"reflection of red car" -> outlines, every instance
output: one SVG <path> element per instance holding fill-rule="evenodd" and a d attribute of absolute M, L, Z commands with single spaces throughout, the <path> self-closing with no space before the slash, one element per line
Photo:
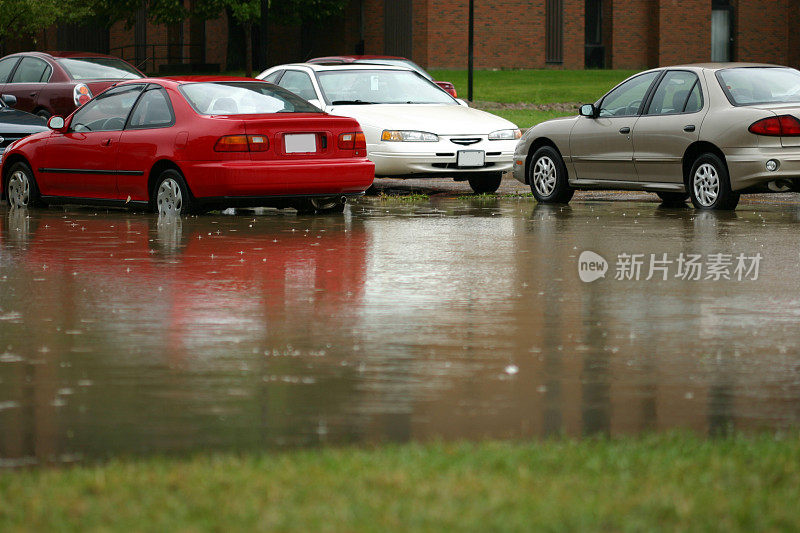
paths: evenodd
<path fill-rule="evenodd" d="M 361 195 L 372 183 L 375 167 L 366 157 L 366 143 L 356 119 L 329 116 L 289 91 L 259 80 L 216 77 L 192 77 L 179 79 L 145 79 L 121 83 L 91 100 L 65 120 L 57 116 L 50 118 L 51 131 L 33 135 L 17 142 L 6 151 L 2 163 L 3 188 L 11 206 L 24 206 L 50 202 L 149 206 L 163 213 L 179 214 L 225 206 L 292 206 L 303 211 L 342 211 L 346 196 Z"/>
<path fill-rule="evenodd" d="M 346 55 L 344 56 L 332 56 L 320 57 L 308 60 L 307 63 L 328 64 L 343 64 L 347 63 L 368 64 L 378 64 L 407 67 L 412 69 L 431 81 L 454 97 L 457 97 L 457 92 L 454 86 L 451 82 L 441 81 L 434 81 L 431 75 L 414 62 L 406 58 L 392 56 L 370 55 Z"/>
<path fill-rule="evenodd" d="M 46 118 L 52 115 L 68 115 L 76 108 L 112 85 L 124 79 L 143 78 L 143 74 L 130 64 L 117 57 L 99 54 L 80 52 L 24 52 L 10 55 L 0 59 L 0 93 L 14 95 L 17 99 L 16 109 L 37 114 Z"/>

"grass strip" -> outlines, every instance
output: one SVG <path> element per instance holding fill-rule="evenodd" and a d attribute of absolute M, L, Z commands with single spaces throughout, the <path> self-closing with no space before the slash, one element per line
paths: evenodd
<path fill-rule="evenodd" d="M 493 102 L 547 104 L 569 102 L 589 103 L 595 101 L 611 88 L 636 72 L 631 70 L 479 70 L 474 72 L 474 90 L 473 99 Z M 453 82 L 461 98 L 467 98 L 467 70 L 431 70 L 434 79 Z"/>
<path fill-rule="evenodd" d="M 185 458 L 159 457 L 116 459 L 104 464 L 0 472 L 0 531 L 160 530 L 165 531 L 235 530 L 242 531 L 379 531 L 429 530 L 518 531 L 545 530 L 710 530 L 743 531 L 800 529 L 800 441 L 796 434 L 778 439 L 769 434 L 708 439 L 681 432 L 628 438 L 507 442 L 407 444 L 367 448 L 329 448 L 254 454 L 200 454 Z"/>

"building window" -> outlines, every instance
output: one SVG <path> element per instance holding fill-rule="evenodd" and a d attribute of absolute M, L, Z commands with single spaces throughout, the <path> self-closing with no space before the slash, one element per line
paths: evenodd
<path fill-rule="evenodd" d="M 545 15 L 546 21 L 545 28 L 546 36 L 546 63 L 563 63 L 563 0 L 546 0 L 546 11 Z"/>
<path fill-rule="evenodd" d="M 602 22 L 602 15 L 603 9 L 602 0 L 585 0 L 585 68 L 604 68 L 605 64 L 605 50 L 603 45 Z"/>
<path fill-rule="evenodd" d="M 711 60 L 717 62 L 724 62 L 732 60 L 733 23 L 733 10 L 729 0 L 712 0 L 711 37 Z"/>
<path fill-rule="evenodd" d="M 388 55 L 412 58 L 413 9 L 412 0 L 391 0 L 384 3 L 384 33 L 385 37 L 384 49 L 384 53 Z"/>

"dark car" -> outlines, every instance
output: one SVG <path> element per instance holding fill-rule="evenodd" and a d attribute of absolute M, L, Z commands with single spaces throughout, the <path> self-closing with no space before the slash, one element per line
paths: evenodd
<path fill-rule="evenodd" d="M 79 52 L 26 52 L 9 55 L 0 60 L 0 93 L 14 95 L 17 100 L 16 109 L 28 112 L 47 118 L 53 115 L 68 115 L 78 107 L 110 86 L 124 79 L 141 78 L 145 76 L 132 65 L 117 57 L 99 54 Z"/>
<path fill-rule="evenodd" d="M 330 56 L 314 58 L 307 61 L 307 63 L 324 64 L 347 64 L 351 63 L 362 64 L 376 64 L 407 67 L 412 69 L 434 83 L 456 99 L 457 93 L 454 86 L 451 82 L 443 81 L 434 81 L 431 75 L 414 62 L 406 58 L 393 56 L 371 55 L 343 55 L 341 56 Z"/>
<path fill-rule="evenodd" d="M 0 100 L 0 161 L 2 158 L 3 154 L 12 143 L 29 135 L 47 130 L 45 119 L 39 116 L 13 109 L 16 100 L 15 96 L 3 94 Z"/>

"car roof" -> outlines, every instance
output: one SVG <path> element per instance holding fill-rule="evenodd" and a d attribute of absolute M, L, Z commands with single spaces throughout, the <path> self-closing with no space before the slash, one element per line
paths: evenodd
<path fill-rule="evenodd" d="M 387 70 L 406 71 L 415 72 L 414 69 L 401 66 L 373 64 L 355 64 L 351 63 L 345 64 L 332 64 L 298 63 L 277 65 L 269 70 L 281 68 L 304 67 L 317 72 L 324 71 L 349 70 Z"/>
<path fill-rule="evenodd" d="M 310 59 L 309 62 L 339 61 L 357 61 L 361 60 L 384 59 L 410 61 L 409 59 L 397 56 L 381 55 L 336 55 L 332 56 L 326 56 Z"/>
<path fill-rule="evenodd" d="M 93 57 L 104 58 L 123 59 L 119 57 L 111 55 L 91 52 L 69 51 L 46 51 L 42 52 L 24 52 L 23 54 L 35 55 L 38 54 L 55 58 L 88 58 Z"/>
<path fill-rule="evenodd" d="M 152 77 L 129 79 L 116 85 L 122 85 L 144 83 L 157 83 L 166 86 L 176 87 L 183 84 L 194 83 L 233 82 L 246 82 L 269 83 L 259 79 L 233 76 L 209 75 L 187 75 L 183 76 Z"/>
<path fill-rule="evenodd" d="M 233 76 L 217 75 L 180 75 L 178 76 L 167 76 L 165 77 L 149 78 L 155 80 L 167 80 L 179 83 L 215 82 L 234 81 L 250 81 L 263 83 L 264 80 L 253 78 Z"/>
<path fill-rule="evenodd" d="M 765 67 L 773 68 L 782 66 L 780 65 L 761 63 L 737 62 L 708 62 L 706 63 L 683 64 L 660 67 L 652 70 L 663 70 L 679 68 L 692 68 L 708 70 L 721 70 L 733 68 L 742 68 Z"/>

